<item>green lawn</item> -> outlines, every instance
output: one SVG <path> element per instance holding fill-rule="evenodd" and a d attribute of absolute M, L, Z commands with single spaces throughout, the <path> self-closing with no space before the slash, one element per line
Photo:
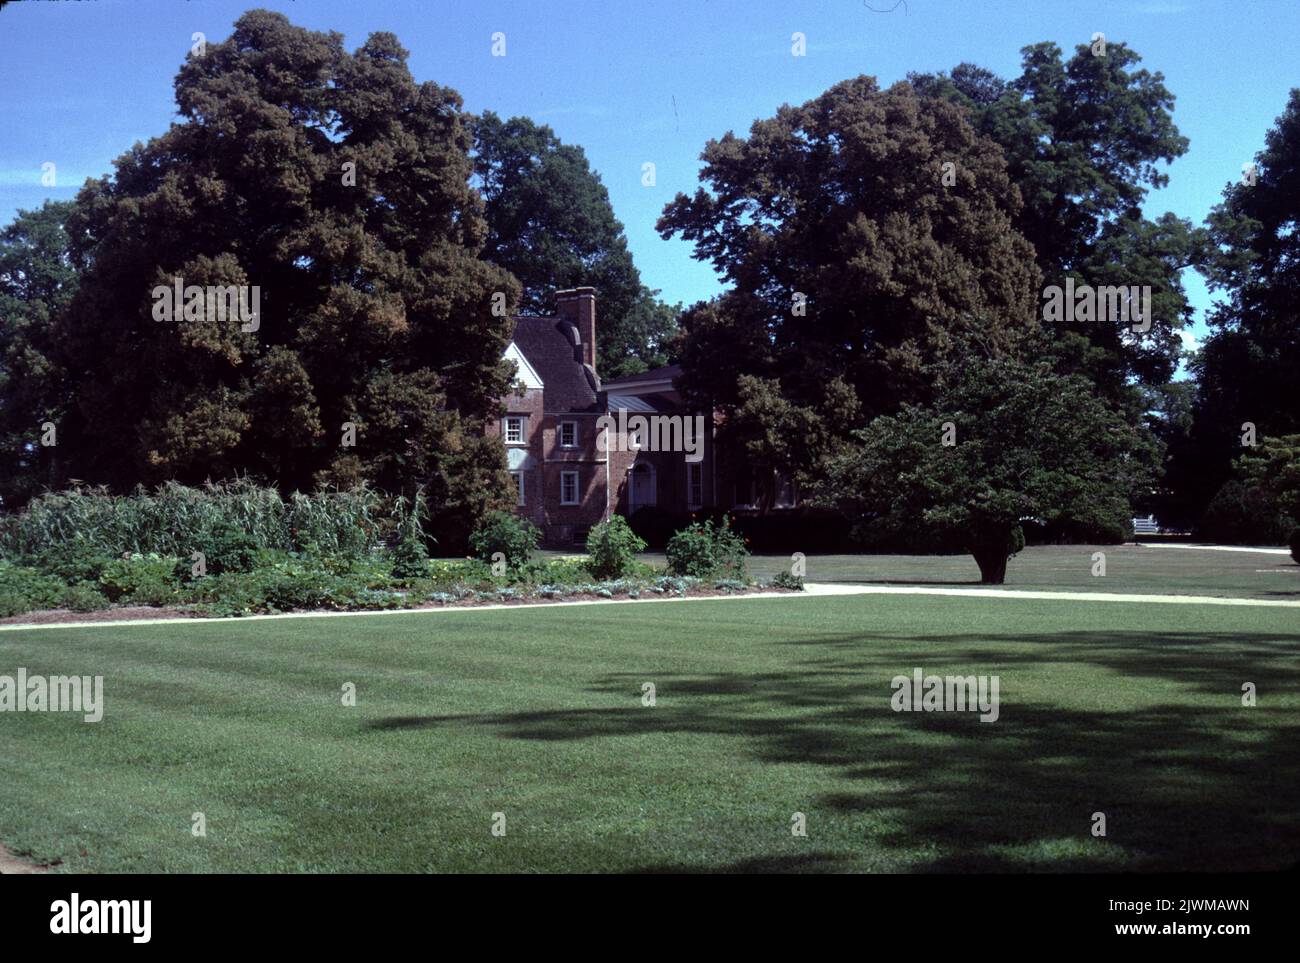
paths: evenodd
<path fill-rule="evenodd" d="M 99 725 L 68 714 L 0 714 L 0 841 L 75 871 L 557 871 L 706 870 L 871 871 L 1253 869 L 1294 865 L 1300 855 L 1300 620 L 1291 609 L 905 596 L 702 601 L 246 622 L 0 632 L 0 672 L 103 674 L 107 709 Z M 1001 682 L 1001 719 L 990 725 L 967 713 L 892 713 L 889 680 L 918 666 L 935 673 L 997 674 Z M 1259 706 L 1241 707 L 1242 682 L 1259 686 Z M 1106 812 L 1108 837 L 1090 836 L 1091 815 Z M 807 813 L 807 839 L 789 832 L 794 812 Z M 190 835 L 194 812 L 206 813 L 207 838 Z M 341 706 L 343 683 L 357 685 L 357 706 Z M 506 813 L 506 836 L 491 835 L 493 812 Z M 657 706 L 640 704 L 644 682 L 657 686 Z"/>
<path fill-rule="evenodd" d="M 1005 589 L 1034 589 L 1144 594 L 1148 593 L 1300 600 L 1300 567 L 1287 555 L 1127 545 L 1031 546 L 1009 562 Z M 879 584 L 975 586 L 979 580 L 979 570 L 971 556 L 816 555 L 806 558 L 806 579 L 813 582 L 857 582 Z M 790 555 L 764 555 L 751 558 L 750 571 L 765 579 L 791 567 Z M 1097 551 L 1106 554 L 1106 576 L 1092 576 L 1092 555 Z M 663 554 L 646 553 L 645 560 L 663 564 Z"/>

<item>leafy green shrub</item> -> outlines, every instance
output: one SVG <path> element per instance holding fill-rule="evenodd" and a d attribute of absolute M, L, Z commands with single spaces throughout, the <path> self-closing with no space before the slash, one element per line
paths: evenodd
<path fill-rule="evenodd" d="M 666 548 L 669 572 L 674 575 L 702 578 L 717 576 L 745 577 L 748 552 L 741 538 L 731 528 L 728 520 L 724 519 L 721 525 L 715 525 L 713 521 L 696 522 L 673 535 Z"/>
<path fill-rule="evenodd" d="M 39 607 L 32 603 L 31 599 L 7 586 L 0 588 L 0 619 L 25 613 Z"/>
<path fill-rule="evenodd" d="M 1224 484 L 1215 495 L 1207 507 L 1199 527 L 1199 534 L 1208 540 L 1230 544 L 1256 545 L 1263 544 L 1283 544 L 1289 535 L 1293 523 L 1285 516 L 1269 493 L 1252 485 L 1233 480 Z"/>
<path fill-rule="evenodd" d="M 109 599 L 115 602 L 125 600 L 145 605 L 164 605 L 173 598 L 178 587 L 177 572 L 183 568 L 182 560 L 153 554 L 145 556 L 136 554 L 123 559 L 113 559 L 105 566 L 98 579 L 99 590 Z"/>
<path fill-rule="evenodd" d="M 44 573 L 33 567 L 15 565 L 0 560 L 0 590 L 7 596 L 0 608 L 6 616 L 28 611 L 55 607 L 60 604 L 66 588 L 64 581 L 56 576 Z"/>
<path fill-rule="evenodd" d="M 518 570 L 528 562 L 530 554 L 537 546 L 540 535 L 539 529 L 528 520 L 509 512 L 499 510 L 488 513 L 481 524 L 471 533 L 469 541 L 473 555 L 481 561 L 491 564 L 496 553 L 501 553 L 508 568 Z"/>
<path fill-rule="evenodd" d="M 71 540 L 49 546 L 28 557 L 31 565 L 43 573 L 56 577 L 66 584 L 97 581 L 105 569 L 113 560 L 113 556 L 105 554 L 96 546 L 81 540 Z"/>
<path fill-rule="evenodd" d="M 490 582 L 492 578 L 490 565 L 477 559 L 450 560 L 441 559 L 431 562 L 428 573 L 433 580 L 444 582 L 462 582 L 469 583 Z"/>
<path fill-rule="evenodd" d="M 228 572 L 252 572 L 257 565 L 260 545 L 252 535 L 228 521 L 218 521 L 203 534 L 195 548 L 204 553 L 207 574 L 222 574 Z"/>
<path fill-rule="evenodd" d="M 1300 565 L 1300 526 L 1297 526 L 1292 532 L 1290 540 L 1290 550 L 1293 560 Z"/>
<path fill-rule="evenodd" d="M 60 605 L 67 588 L 63 581 L 55 576 L 43 573 L 33 568 L 0 561 L 0 618 L 22 614 L 29 611 L 52 608 Z"/>
<path fill-rule="evenodd" d="M 407 581 L 425 577 L 428 573 L 428 554 L 423 539 L 409 531 L 398 543 L 393 552 L 393 564 L 392 573 L 395 578 Z"/>
<path fill-rule="evenodd" d="M 607 520 L 593 527 L 589 533 L 586 545 L 589 556 L 588 567 L 595 577 L 603 579 L 619 578 L 628 573 L 636 559 L 636 555 L 645 549 L 647 543 L 635 534 L 622 516 L 614 515 Z"/>
<path fill-rule="evenodd" d="M 261 601 L 269 610 L 280 611 L 344 608 L 351 596 L 345 579 L 317 570 L 292 570 L 272 573 L 262 583 Z M 354 586 L 356 590 L 365 586 Z"/>
<path fill-rule="evenodd" d="M 63 607 L 76 612 L 91 612 L 108 608 L 110 604 L 108 599 L 91 584 L 83 582 L 66 587 L 60 602 Z"/>
<path fill-rule="evenodd" d="M 591 573 L 584 560 L 562 558 L 546 560 L 531 560 L 512 574 L 517 583 L 529 585 L 552 585 L 584 583 L 590 579 Z"/>
<path fill-rule="evenodd" d="M 355 594 L 369 589 L 364 579 L 335 576 L 318 568 L 290 566 L 247 573 L 225 573 L 194 583 L 193 598 L 207 614 L 233 616 L 256 613 L 301 610 L 346 608 Z"/>
<path fill-rule="evenodd" d="M 783 570 L 770 580 L 773 587 L 795 591 L 804 591 L 804 580 L 801 576 L 797 576 L 787 571 Z"/>

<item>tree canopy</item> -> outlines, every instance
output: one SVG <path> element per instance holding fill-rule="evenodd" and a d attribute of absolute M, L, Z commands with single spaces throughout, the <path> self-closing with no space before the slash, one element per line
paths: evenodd
<path fill-rule="evenodd" d="M 988 355 L 973 346 L 963 357 L 944 362 L 936 373 L 936 396 L 930 405 L 905 404 L 897 414 L 879 416 L 855 436 L 859 444 L 832 461 L 818 495 L 858 524 L 900 528 L 925 526 L 940 532 L 975 556 L 984 582 L 1002 583 L 1009 555 L 1017 549 L 1017 527 L 1029 518 L 1048 525 L 1064 521 L 1097 527 L 1127 527 L 1130 498 L 1148 481 L 1137 453 L 1146 443 L 1145 436 L 1101 400 L 1085 376 L 1056 374 L 1048 360 L 1032 362 Z"/>
<path fill-rule="evenodd" d="M 43 485 L 56 485 L 63 479 L 56 431 L 68 407 L 67 376 L 60 365 L 54 318 L 65 309 L 77 287 L 79 272 L 69 255 L 69 240 L 65 225 L 72 207 L 71 202 L 48 202 L 36 211 L 22 211 L 0 234 L 0 503 L 7 507 L 20 502 Z M 53 438 L 42 426 L 55 425 Z M 52 439 L 56 444 L 41 444 Z"/>
<path fill-rule="evenodd" d="M 1152 287 L 1151 329 L 1141 333 L 1110 317 L 1067 318 L 1052 331 L 1061 368 L 1085 373 L 1114 400 L 1124 397 L 1129 379 L 1158 386 L 1172 378 L 1179 358 L 1178 331 L 1192 319 L 1181 280 L 1182 270 L 1199 262 L 1205 237 L 1187 221 L 1168 213 L 1151 221 L 1140 210 L 1149 190 L 1165 186 L 1169 177 L 1161 167 L 1185 153 L 1189 144 L 1173 122 L 1174 95 L 1165 87 L 1163 74 L 1138 68 L 1142 58 L 1124 43 L 1079 46 L 1067 61 L 1058 45 L 1046 41 L 1023 48 L 1021 75 L 1009 81 L 967 62 L 946 73 L 909 75 L 920 94 L 945 98 L 964 107 L 974 126 L 1001 146 L 1012 181 L 1020 188 L 1024 203 L 1015 215 L 1015 226 L 1032 244 L 1046 284 L 1062 285 L 1068 276 L 1090 286 L 1115 285 Z"/>
<path fill-rule="evenodd" d="M 295 27 L 281 14 L 258 10 L 240 16 L 229 39 L 190 55 L 174 81 L 179 122 L 116 160 L 114 174 L 86 183 L 67 219 L 71 258 L 85 269 L 73 301 L 52 320 L 52 366 L 63 373 L 69 404 L 58 425 L 65 476 L 122 486 L 165 479 L 194 482 L 246 472 L 276 480 L 286 488 L 368 481 L 393 492 L 424 486 L 435 516 L 468 520 L 505 490 L 502 455 L 481 432 L 509 383 L 502 357 L 520 287 L 507 271 L 479 255 L 487 234 L 482 200 L 471 184 L 471 133 L 457 93 L 433 83 L 415 83 L 406 65 L 407 53 L 390 33 L 373 33 L 355 53 L 345 52 L 340 35 Z M 159 321 L 158 294 L 177 283 L 200 288 L 238 286 L 261 294 L 257 323 L 199 307 Z"/>
<path fill-rule="evenodd" d="M 976 333 L 986 343 L 1008 350 L 1036 328 L 1038 274 L 1031 245 L 1012 225 L 1021 202 L 996 143 L 973 129 L 961 108 L 944 100 L 920 97 L 907 82 L 882 90 L 870 76 L 842 82 L 801 107 L 783 106 L 774 117 L 753 123 L 748 139 L 729 133 L 704 148 L 703 186 L 691 198 L 679 193 L 658 222 L 662 236 L 681 235 L 733 286 L 713 303 L 698 305 L 683 317 L 684 388 L 692 399 L 734 413 L 741 404 L 739 373 L 776 380 L 784 397 L 796 405 L 818 407 L 832 382 L 844 386 L 833 395 L 869 416 L 925 394 L 925 366 L 949 353 L 956 333 Z"/>
<path fill-rule="evenodd" d="M 522 309 L 537 314 L 551 314 L 556 290 L 591 285 L 598 293 L 597 355 L 601 374 L 608 379 L 668 363 L 677 310 L 661 302 L 642 282 L 626 243 L 623 226 L 615 217 L 606 188 L 590 168 L 582 147 L 563 144 L 551 129 L 520 116 L 505 121 L 489 110 L 475 120 L 474 133 L 474 169 L 484 200 L 488 231 L 483 256 L 510 271 L 522 283 Z"/>
<path fill-rule="evenodd" d="M 1244 452 L 1242 439 L 1251 424 L 1255 436 L 1283 436 L 1300 431 L 1300 89 L 1293 89 L 1283 111 L 1265 137 L 1265 148 L 1255 157 L 1253 169 L 1225 187 L 1222 201 L 1210 214 L 1208 225 L 1214 248 L 1205 269 L 1211 287 L 1225 296 L 1207 318 L 1211 332 L 1191 366 L 1198 383 L 1191 428 L 1171 449 L 1167 501 L 1170 512 L 1188 520 L 1196 520 L 1218 488 L 1230 479 L 1233 460 Z"/>

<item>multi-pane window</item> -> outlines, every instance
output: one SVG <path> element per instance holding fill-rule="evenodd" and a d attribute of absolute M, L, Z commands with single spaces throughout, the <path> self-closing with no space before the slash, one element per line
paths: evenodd
<path fill-rule="evenodd" d="M 579 500 L 578 495 L 578 473 L 574 471 L 565 471 L 560 473 L 560 505 L 577 505 Z"/>
<path fill-rule="evenodd" d="M 517 489 L 517 506 L 525 506 L 525 477 L 523 471 L 512 471 L 510 473 Z"/>
<path fill-rule="evenodd" d="M 576 447 L 577 443 L 577 423 L 573 421 L 567 421 L 559 423 L 559 443 L 561 447 L 569 448 Z"/>
<path fill-rule="evenodd" d="M 687 462 L 687 490 L 688 508 L 697 509 L 703 506 L 703 478 L 702 463 L 693 463 Z"/>
<path fill-rule="evenodd" d="M 525 440 L 525 417 L 509 416 L 504 419 L 504 439 L 506 444 L 523 444 Z"/>

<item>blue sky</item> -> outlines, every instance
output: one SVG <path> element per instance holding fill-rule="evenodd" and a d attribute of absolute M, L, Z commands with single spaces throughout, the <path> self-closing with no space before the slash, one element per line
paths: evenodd
<path fill-rule="evenodd" d="M 47 198 L 70 198 L 86 176 L 101 175 L 133 142 L 161 133 L 175 117 L 171 83 L 196 31 L 224 40 L 239 13 L 256 5 L 281 10 L 300 26 L 341 31 L 350 50 L 375 30 L 390 30 L 410 50 L 413 75 L 458 89 L 470 110 L 530 116 L 553 127 L 564 141 L 581 145 L 607 186 L 645 280 L 672 301 L 694 302 L 720 290 L 710 266 L 694 261 L 685 242 L 661 240 L 652 227 L 667 200 L 697 187 L 698 155 L 706 140 L 770 115 L 783 103 L 802 103 L 842 79 L 866 72 L 889 84 L 912 70 L 939 70 L 970 60 L 1009 78 L 1018 72 L 1020 47 L 1048 39 L 1068 50 L 1100 31 L 1135 48 L 1178 97 L 1174 120 L 1191 142 L 1189 152 L 1170 167 L 1171 184 L 1148 201 L 1149 214 L 1170 210 L 1199 222 L 1256 151 L 1300 76 L 1294 42 L 1300 35 L 1300 1 L 1273 0 L 909 0 L 886 13 L 896 0 L 669 0 L 559 0 L 447 2 L 440 0 L 307 0 L 258 4 L 228 0 L 91 0 L 10 4 L 0 11 L 0 224 Z M 791 56 L 791 35 L 798 30 L 807 36 L 807 56 Z M 1202 284 L 1191 274 L 1187 284 L 1199 308 L 1209 303 Z M 40 186 L 44 162 L 56 163 L 57 187 Z M 656 164 L 657 184 L 643 187 L 640 173 L 644 161 Z M 506 34 L 506 57 L 491 56 L 491 34 Z"/>

